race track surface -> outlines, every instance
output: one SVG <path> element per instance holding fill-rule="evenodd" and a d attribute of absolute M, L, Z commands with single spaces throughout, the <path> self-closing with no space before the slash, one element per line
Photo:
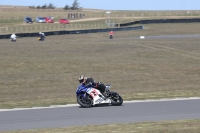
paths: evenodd
<path fill-rule="evenodd" d="M 9 110 L 0 110 L 0 131 L 23 130 L 31 129 L 50 128 L 54 128 L 74 126 L 94 125 L 95 124 L 99 125 L 104 124 L 122 123 L 137 122 L 142 122 L 159 121 L 168 120 L 191 119 L 200 119 L 200 108 L 199 104 L 200 102 L 200 98 L 194 98 L 190 99 L 185 99 L 165 100 L 145 101 L 147 100 L 136 102 L 127 102 L 120 106 L 92 107 L 94 108 L 80 108 L 80 106 L 76 105 L 69 107 L 55 107 L 41 108 L 23 109 L 17 110 L 19 109 Z"/>

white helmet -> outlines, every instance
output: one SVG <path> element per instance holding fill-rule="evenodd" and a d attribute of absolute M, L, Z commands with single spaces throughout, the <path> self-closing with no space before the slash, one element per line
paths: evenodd
<path fill-rule="evenodd" d="M 87 78 L 85 75 L 81 75 L 79 78 L 79 82 L 81 83 L 85 82 L 83 81 L 86 80 Z"/>

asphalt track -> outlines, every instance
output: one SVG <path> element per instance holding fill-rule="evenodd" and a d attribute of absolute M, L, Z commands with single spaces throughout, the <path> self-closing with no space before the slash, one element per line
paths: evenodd
<path fill-rule="evenodd" d="M 187 35 L 168 35 L 154 36 L 148 36 L 145 38 L 155 38 L 153 39 L 160 38 L 199 38 L 200 36 L 200 34 L 189 34 Z"/>
<path fill-rule="evenodd" d="M 169 39 L 173 38 L 174 39 L 189 38 L 200 38 L 200 34 L 187 34 L 185 35 L 166 35 L 152 36 L 144 36 L 144 39 Z M 139 37 L 134 37 L 130 38 L 124 38 L 126 39 L 130 39 L 137 38 Z"/>
<path fill-rule="evenodd" d="M 109 106 L 101 107 L 85 108 L 81 108 L 76 104 L 72 105 L 58 106 L 45 107 L 41 108 L 13 109 L 9 110 L 5 109 L 0 109 L 0 132 L 4 131 L 21 130 L 35 129 L 48 128 L 57 128 L 73 126 L 95 125 L 120 123 L 139 122 L 161 121 L 166 120 L 192 119 L 200 119 L 200 96 L 195 98 L 171 99 L 152 100 L 134 101 L 125 102 L 122 106 Z"/>

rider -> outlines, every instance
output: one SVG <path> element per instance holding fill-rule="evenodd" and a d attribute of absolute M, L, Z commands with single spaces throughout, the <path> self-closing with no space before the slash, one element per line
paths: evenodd
<path fill-rule="evenodd" d="M 112 31 L 110 31 L 110 35 L 114 35 L 114 32 Z"/>
<path fill-rule="evenodd" d="M 109 36 L 113 36 L 112 37 L 114 36 L 114 32 L 112 31 L 110 31 Z"/>
<path fill-rule="evenodd" d="M 43 32 L 39 32 L 39 39 L 40 41 L 44 41 L 45 37 L 45 34 Z"/>
<path fill-rule="evenodd" d="M 104 97 L 106 97 L 105 94 L 105 92 L 106 86 L 100 82 L 96 83 L 94 79 L 93 81 L 93 78 L 88 78 L 84 75 L 81 75 L 79 78 L 79 82 L 85 86 L 86 87 L 92 87 L 97 89 L 102 93 Z"/>
<path fill-rule="evenodd" d="M 11 41 L 14 42 L 16 41 L 17 36 L 13 33 L 10 37 Z"/>

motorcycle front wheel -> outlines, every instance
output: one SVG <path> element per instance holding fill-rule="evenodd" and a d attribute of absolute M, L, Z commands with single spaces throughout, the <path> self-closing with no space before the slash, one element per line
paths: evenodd
<path fill-rule="evenodd" d="M 86 108 L 92 107 L 93 103 L 92 97 L 91 99 L 89 96 L 83 96 L 82 94 L 78 94 L 80 95 L 77 95 L 77 101 L 80 106 Z"/>
<path fill-rule="evenodd" d="M 118 106 L 122 105 L 123 101 L 123 99 L 119 94 L 115 92 L 111 92 L 111 97 L 110 95 L 111 103 L 113 106 Z"/>

